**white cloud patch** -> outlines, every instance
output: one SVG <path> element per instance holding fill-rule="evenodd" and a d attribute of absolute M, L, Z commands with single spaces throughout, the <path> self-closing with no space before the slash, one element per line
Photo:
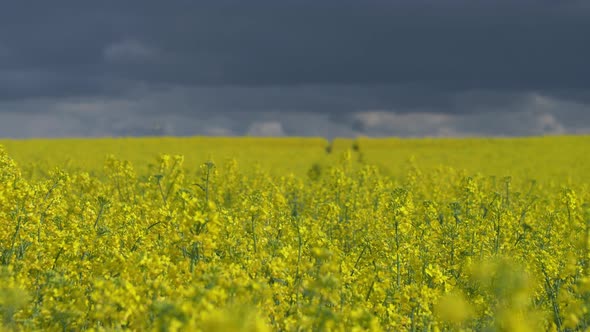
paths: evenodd
<path fill-rule="evenodd" d="M 255 122 L 251 124 L 246 135 L 251 136 L 260 136 L 264 137 L 271 136 L 284 136 L 285 134 L 283 127 L 281 123 L 277 121 L 267 121 L 263 122 Z"/>
<path fill-rule="evenodd" d="M 571 131 L 558 121 L 557 117 L 553 113 L 546 112 L 526 111 L 500 112 L 486 112 L 470 114 L 405 113 L 399 114 L 391 112 L 361 112 L 354 115 L 354 127 L 366 135 L 373 136 L 429 137 L 493 136 L 517 136 L 563 134 Z"/>
<path fill-rule="evenodd" d="M 387 111 L 368 111 L 354 114 L 354 120 L 353 125 L 355 129 L 367 134 L 381 136 L 385 135 L 408 136 L 447 136 L 450 132 L 453 118 L 449 115 L 432 113 L 404 113 L 400 114 Z"/>
<path fill-rule="evenodd" d="M 108 45 L 103 51 L 103 56 L 106 61 L 112 63 L 124 63 L 143 62 L 153 60 L 157 58 L 159 54 L 157 50 L 137 40 L 131 39 L 120 41 Z"/>
<path fill-rule="evenodd" d="M 566 132 L 565 127 L 559 122 L 557 120 L 552 114 L 542 114 L 537 116 L 536 123 L 536 130 L 543 133 L 556 134 L 562 134 Z"/>

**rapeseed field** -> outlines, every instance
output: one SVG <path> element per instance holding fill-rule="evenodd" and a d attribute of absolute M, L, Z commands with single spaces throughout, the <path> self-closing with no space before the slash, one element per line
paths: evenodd
<path fill-rule="evenodd" d="M 407 140 L 391 139 L 326 140 L 320 139 L 136 139 L 3 141 L 0 150 L 0 325 L 3 330 L 262 331 L 584 331 L 590 327 L 590 173 L 589 136 L 516 139 Z"/>

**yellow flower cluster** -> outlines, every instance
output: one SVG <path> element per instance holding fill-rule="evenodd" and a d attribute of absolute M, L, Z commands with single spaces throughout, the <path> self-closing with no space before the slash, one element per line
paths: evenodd
<path fill-rule="evenodd" d="M 443 331 L 447 330 L 538 331 L 584 330 L 590 328 L 590 190 L 584 183 L 519 182 L 509 177 L 495 178 L 443 167 L 427 172 L 412 164 L 404 177 L 385 176 L 380 168 L 362 163 L 351 150 L 327 165 L 311 166 L 307 176 L 271 173 L 259 166 L 244 171 L 235 160 L 219 164 L 208 162 L 195 171 L 187 171 L 183 156 L 162 155 L 145 171 L 136 171 L 131 163 L 108 156 L 102 173 L 54 169 L 39 179 L 25 176 L 13 160 L 0 147 L 0 327 L 9 330 L 314 331 Z"/>

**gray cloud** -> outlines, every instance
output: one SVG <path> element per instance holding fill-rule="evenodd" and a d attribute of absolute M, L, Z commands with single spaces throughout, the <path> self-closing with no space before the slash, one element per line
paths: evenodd
<path fill-rule="evenodd" d="M 590 104 L 590 42 L 590 7 L 587 1 L 513 1 L 421 0 L 313 1 L 227 0 L 205 1 L 104 1 L 87 3 L 71 0 L 43 2 L 25 0 L 6 4 L 0 14 L 0 136 L 18 137 L 37 136 L 165 135 L 347 135 L 521 135 L 567 132 L 589 132 L 590 120 L 586 114 Z"/>
<path fill-rule="evenodd" d="M 304 112 L 295 110 L 277 111 L 214 112 L 204 109 L 188 111 L 196 104 L 187 91 L 156 94 L 152 93 L 138 93 L 129 99 L 113 98 L 109 100 L 102 98 L 92 99 L 80 98 L 56 101 L 49 99 L 23 103 L 16 101 L 0 103 L 0 108 L 12 111 L 3 113 L 0 128 L 1 136 L 18 137 L 107 136 L 212 135 L 231 136 L 235 135 L 274 136 L 292 135 L 299 136 L 322 136 L 330 138 L 341 136 L 400 136 L 404 137 L 425 136 L 472 136 L 481 135 L 492 136 L 537 135 L 573 133 L 590 133 L 590 104 L 566 101 L 534 93 L 515 99 L 512 103 L 506 102 L 475 109 L 471 112 L 451 113 L 426 111 L 418 113 L 392 109 L 382 110 L 378 109 L 353 111 L 343 114 L 329 114 L 317 112 Z M 43 106 L 47 112 L 31 111 Z M 168 112 L 167 109 L 178 109 L 178 112 Z"/>
<path fill-rule="evenodd" d="M 590 105 L 568 102 L 536 94 L 531 94 L 526 98 L 511 105 L 502 105 L 502 112 L 489 107 L 476 112 L 459 114 L 429 113 L 399 113 L 379 111 L 355 113 L 351 117 L 354 129 L 371 136 L 385 136 L 394 133 L 399 136 L 478 136 L 482 135 L 491 136 L 507 136 L 546 135 L 572 133 L 590 133 Z"/>

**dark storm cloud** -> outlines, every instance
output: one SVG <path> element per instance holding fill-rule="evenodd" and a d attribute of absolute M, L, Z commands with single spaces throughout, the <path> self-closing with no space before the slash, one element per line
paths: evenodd
<path fill-rule="evenodd" d="M 79 77 L 81 86 L 83 73 L 89 81 L 106 74 L 114 78 L 181 85 L 264 85 L 268 86 L 306 84 L 395 85 L 418 84 L 431 89 L 530 89 L 588 88 L 590 45 L 587 41 L 590 25 L 587 5 L 582 2 L 521 1 L 517 2 L 447 1 L 442 4 L 432 1 L 373 1 L 348 1 L 247 1 L 177 1 L 164 3 L 159 1 L 95 2 L 64 1 L 50 2 L 28 1 L 5 3 L 0 15 L 0 39 L 9 52 L 0 65 L 1 70 L 41 71 Z M 90 93 L 84 89 L 76 90 L 51 75 L 39 78 L 53 83 L 74 95 Z M 122 43 L 129 43 L 128 55 L 122 48 L 119 59 L 108 50 Z M 38 82 L 31 82 L 30 95 L 38 94 Z M 21 86 L 22 95 L 26 95 L 27 86 Z"/>
<path fill-rule="evenodd" d="M 119 135 L 166 134 L 354 135 L 358 134 L 443 135 L 472 133 L 505 134 L 584 131 L 588 127 L 584 115 L 590 108 L 590 42 L 590 5 L 585 1 L 388 0 L 342 1 L 285 0 L 137 1 L 20 1 L 5 1 L 0 8 L 0 136 Z M 492 124 L 496 118 L 509 123 L 519 122 L 522 129 Z M 531 96 L 543 96 L 550 106 L 531 100 Z"/>

